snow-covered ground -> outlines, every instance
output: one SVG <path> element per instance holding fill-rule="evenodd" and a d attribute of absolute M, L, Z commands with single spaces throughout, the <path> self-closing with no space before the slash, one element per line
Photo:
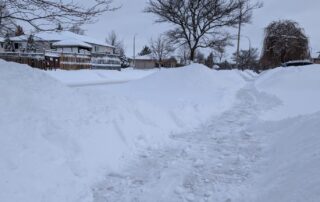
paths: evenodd
<path fill-rule="evenodd" d="M 55 202 L 76 201 L 84 202 L 125 201 L 215 201 L 220 202 L 247 201 L 299 201 L 316 202 L 320 200 L 320 172 L 318 171 L 320 159 L 320 113 L 319 101 L 320 97 L 320 65 L 271 70 L 259 76 L 252 72 L 228 71 L 214 71 L 196 64 L 184 68 L 149 71 L 126 70 L 122 72 L 112 71 L 60 71 L 44 72 L 21 65 L 0 61 L 0 177 L 0 201 L 19 202 Z"/>
<path fill-rule="evenodd" d="M 124 83 L 129 81 L 143 78 L 158 71 L 159 70 L 135 70 L 131 68 L 128 68 L 121 71 L 113 70 L 78 70 L 74 71 L 72 70 L 68 71 L 64 70 L 46 71 L 45 73 L 49 75 L 59 81 L 69 86 L 77 86 L 96 85 L 115 84 L 120 83 Z"/>

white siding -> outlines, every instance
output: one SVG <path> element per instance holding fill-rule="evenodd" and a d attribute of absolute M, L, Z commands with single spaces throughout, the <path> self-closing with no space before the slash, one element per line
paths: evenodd
<path fill-rule="evenodd" d="M 89 44 L 93 46 L 92 52 L 95 53 L 104 53 L 113 54 L 113 49 L 115 48 L 103 46 L 99 45 L 91 44 Z"/>

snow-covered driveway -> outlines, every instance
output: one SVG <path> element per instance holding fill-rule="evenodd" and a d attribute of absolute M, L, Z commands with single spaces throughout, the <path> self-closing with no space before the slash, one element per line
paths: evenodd
<path fill-rule="evenodd" d="M 259 156 L 260 146 L 259 148 L 260 137 L 255 136 L 253 126 L 257 121 L 257 114 L 261 109 L 265 109 L 271 106 L 274 100 L 264 94 L 258 93 L 253 84 L 249 83 L 245 88 L 239 91 L 237 96 L 238 100 L 234 107 L 219 116 L 215 117 L 197 129 L 189 133 L 175 134 L 171 136 L 175 143 L 174 145 L 162 149 L 142 151 L 140 156 L 128 164 L 126 169 L 117 173 L 111 173 L 99 184 L 94 189 L 95 202 L 116 201 L 139 201 L 143 202 L 152 201 L 217 201 L 221 202 L 238 201 L 241 197 L 241 193 L 245 193 L 247 186 L 246 181 L 252 174 L 252 166 Z"/>

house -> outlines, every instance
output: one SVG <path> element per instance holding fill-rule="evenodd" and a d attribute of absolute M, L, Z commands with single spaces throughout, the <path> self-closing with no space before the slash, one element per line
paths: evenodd
<path fill-rule="evenodd" d="M 150 55 L 138 56 L 131 62 L 133 63 L 132 66 L 133 66 L 137 69 L 149 69 L 161 67 L 165 67 L 169 68 L 173 67 L 177 67 L 177 60 L 173 57 L 165 59 L 164 58 L 160 64 L 159 64 L 158 60 L 154 59 L 151 54 Z"/>
<path fill-rule="evenodd" d="M 86 43 L 86 46 L 90 45 L 91 54 L 95 55 L 99 55 L 114 54 L 115 52 L 115 47 L 108 44 L 104 42 L 87 36 L 81 35 L 76 34 L 69 31 L 43 31 L 45 32 L 40 32 L 33 35 L 34 40 L 36 49 L 37 52 L 42 51 L 49 50 L 54 48 L 53 44 L 64 41 L 64 43 L 69 42 L 79 42 Z M 29 35 L 21 35 L 23 36 L 11 37 L 10 39 L 14 44 L 15 51 L 25 51 L 27 47 L 27 43 L 28 41 Z M 61 46 L 63 44 L 60 44 L 60 48 Z"/>
<path fill-rule="evenodd" d="M 30 35 L 23 35 L 9 38 L 13 45 L 13 51 L 5 51 L 0 57 L 6 60 L 15 61 L 24 61 L 25 64 L 33 64 L 29 66 L 37 67 L 39 65 L 33 65 L 35 58 L 39 63 L 41 68 L 47 66 L 50 68 L 73 69 L 96 68 L 96 66 L 102 69 L 117 69 L 121 68 L 121 62 L 118 55 L 115 54 L 115 47 L 97 39 L 82 35 L 80 35 L 67 31 L 43 31 L 32 35 L 33 42 L 30 44 Z"/>
<path fill-rule="evenodd" d="M 75 53 L 90 54 L 92 51 L 93 47 L 90 45 L 84 42 L 80 41 L 76 39 L 66 39 L 58 42 L 52 43 L 52 48 L 56 49 L 57 52 L 66 53 Z"/>
<path fill-rule="evenodd" d="M 320 64 L 320 56 L 320 52 L 317 52 L 319 55 L 314 57 L 312 60 L 312 62 L 316 64 Z"/>
<path fill-rule="evenodd" d="M 5 39 L 2 37 L 0 37 L 0 53 L 4 52 L 4 43 Z"/>

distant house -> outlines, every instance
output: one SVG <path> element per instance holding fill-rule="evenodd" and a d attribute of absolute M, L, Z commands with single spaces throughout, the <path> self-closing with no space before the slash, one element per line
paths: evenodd
<path fill-rule="evenodd" d="M 151 55 L 137 56 L 134 61 L 131 62 L 135 64 L 131 64 L 137 69 L 150 69 L 155 68 L 164 67 L 168 68 L 177 67 L 177 60 L 173 57 L 167 59 L 163 59 L 161 63 L 159 64 L 158 60 L 157 60 L 150 54 Z"/>
<path fill-rule="evenodd" d="M 318 57 L 312 59 L 313 61 L 313 63 L 318 64 L 320 64 L 320 52 L 316 52 L 319 54 Z"/>
<path fill-rule="evenodd" d="M 5 39 L 2 37 L 0 37 L 0 53 L 3 52 L 4 52 L 4 43 Z"/>

